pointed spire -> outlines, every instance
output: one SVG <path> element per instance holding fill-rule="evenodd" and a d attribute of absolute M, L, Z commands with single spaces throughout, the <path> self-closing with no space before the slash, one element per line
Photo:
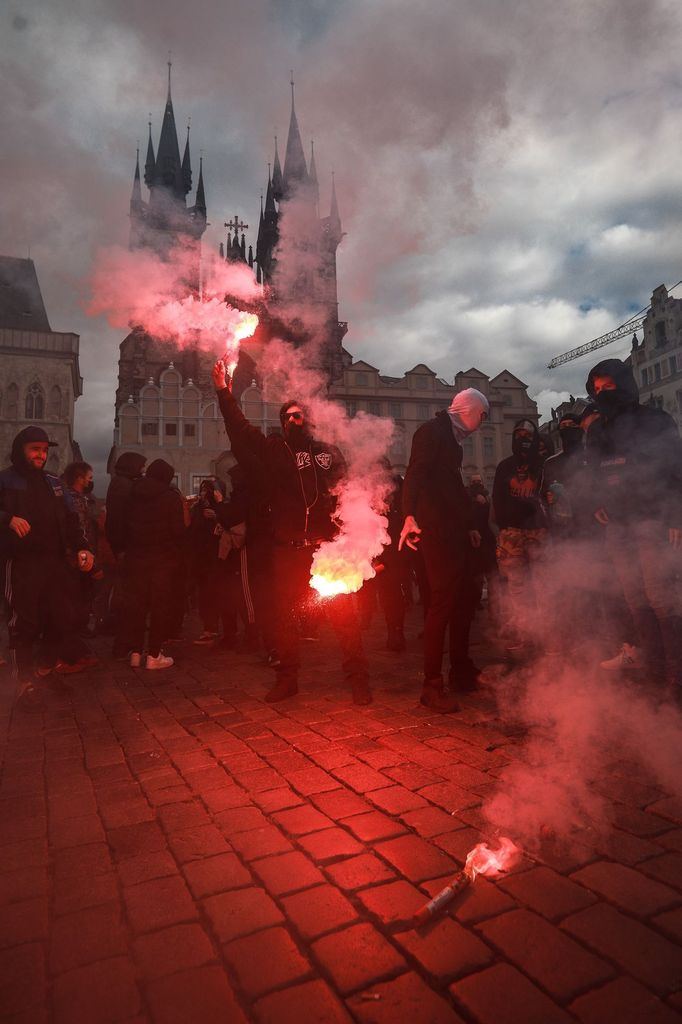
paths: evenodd
<path fill-rule="evenodd" d="M 203 157 L 201 154 L 200 159 L 200 165 L 198 183 L 196 192 L 195 207 L 196 210 L 205 217 L 207 212 L 203 176 Z"/>
<path fill-rule="evenodd" d="M 253 250 L 252 245 L 249 245 L 248 252 L 248 264 L 250 268 L 253 268 L 254 260 Z"/>
<path fill-rule="evenodd" d="M 156 161 L 153 148 L 151 128 L 152 130 L 151 114 L 148 124 L 149 133 L 144 176 L 145 183 L 149 188 L 153 184 L 155 172 Z"/>
<path fill-rule="evenodd" d="M 316 206 L 319 204 L 319 187 L 314 150 L 314 141 L 311 139 L 311 154 L 309 168 L 309 180 L 312 193 Z"/>
<path fill-rule="evenodd" d="M 266 195 L 265 212 L 265 220 L 271 219 L 273 216 L 277 218 L 277 212 L 274 199 L 274 191 L 272 179 L 269 174 L 268 179 L 268 183 Z"/>
<path fill-rule="evenodd" d="M 264 254 L 264 238 L 265 240 L 264 228 L 263 194 L 261 192 L 260 201 L 260 214 L 256 245 L 256 260 L 259 264 Z"/>
<path fill-rule="evenodd" d="M 329 221 L 331 234 L 336 243 L 340 242 L 342 235 L 342 231 L 335 186 L 335 175 L 332 171 L 332 189 Z"/>
<path fill-rule="evenodd" d="M 275 151 L 272 175 L 272 182 L 273 196 L 276 201 L 280 202 L 284 194 L 284 184 L 279 155 L 278 150 L 278 143 L 277 136 L 275 136 Z M 270 170 L 269 177 L 270 179 Z"/>
<path fill-rule="evenodd" d="M 168 93 L 159 142 L 156 160 L 156 171 L 153 184 L 162 186 L 170 190 L 179 198 L 185 195 L 183 180 L 183 174 L 170 88 L 171 80 L 171 63 L 169 59 L 168 66 Z"/>
<path fill-rule="evenodd" d="M 246 260 L 246 250 L 245 235 L 242 231 L 240 246 L 240 250 L 242 259 Z"/>
<path fill-rule="evenodd" d="M 290 194 L 300 185 L 308 182 L 308 175 L 301 137 L 295 110 L 294 93 L 294 80 L 292 71 L 291 80 L 291 115 L 283 170 L 284 192 Z"/>
<path fill-rule="evenodd" d="M 225 259 L 225 254 L 224 245 L 221 241 L 219 244 L 219 255 L 221 259 Z"/>
<path fill-rule="evenodd" d="M 136 162 L 133 187 L 131 197 L 131 205 L 142 203 L 140 170 L 139 157 L 139 144 L 136 151 Z"/>
<path fill-rule="evenodd" d="M 192 176 L 190 150 L 189 144 L 190 128 L 190 124 L 188 121 L 186 143 L 182 163 L 182 173 L 184 190 L 185 196 L 191 191 L 192 181 Z"/>

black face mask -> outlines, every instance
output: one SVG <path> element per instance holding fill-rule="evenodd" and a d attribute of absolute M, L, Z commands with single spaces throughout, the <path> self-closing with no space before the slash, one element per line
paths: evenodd
<path fill-rule="evenodd" d="M 295 444 L 307 443 L 310 439 L 310 435 L 305 423 L 299 423 L 293 420 L 286 421 L 284 431 L 285 437 L 290 443 Z"/>
<path fill-rule="evenodd" d="M 582 447 L 583 440 L 581 427 L 576 426 L 559 429 L 560 436 L 563 450 L 565 453 L 572 452 Z"/>
<path fill-rule="evenodd" d="M 514 441 L 514 450 L 518 455 L 527 456 L 529 455 L 533 447 L 533 443 L 531 439 L 521 438 Z"/>
<path fill-rule="evenodd" d="M 624 406 L 623 397 L 620 391 L 616 390 L 605 390 L 598 393 L 595 397 L 595 403 L 600 413 L 606 417 L 612 416 Z"/>

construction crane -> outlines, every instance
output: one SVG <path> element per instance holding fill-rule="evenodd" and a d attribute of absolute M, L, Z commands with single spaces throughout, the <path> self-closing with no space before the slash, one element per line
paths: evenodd
<path fill-rule="evenodd" d="M 632 332 L 633 334 L 642 327 L 650 308 L 648 305 L 615 329 L 591 341 L 553 358 L 547 366 L 552 369 L 592 352 L 616 341 Z M 668 292 L 672 292 L 682 281 L 678 281 Z"/>

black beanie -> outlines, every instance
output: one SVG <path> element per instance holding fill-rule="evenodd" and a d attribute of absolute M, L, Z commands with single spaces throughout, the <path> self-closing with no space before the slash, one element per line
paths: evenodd
<path fill-rule="evenodd" d="M 148 467 L 146 471 L 146 476 L 150 478 L 158 480 L 165 484 L 170 485 L 175 474 L 174 468 L 163 459 L 155 459 Z"/>

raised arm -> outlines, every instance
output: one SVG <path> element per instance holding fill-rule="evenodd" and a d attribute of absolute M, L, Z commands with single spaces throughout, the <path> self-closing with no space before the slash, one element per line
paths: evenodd
<path fill-rule="evenodd" d="M 213 379 L 225 428 L 233 448 L 240 448 L 247 451 L 260 458 L 264 457 L 266 445 L 266 437 L 260 429 L 249 423 L 231 392 L 231 383 L 223 360 L 218 360 L 215 364 L 213 370 Z"/>

